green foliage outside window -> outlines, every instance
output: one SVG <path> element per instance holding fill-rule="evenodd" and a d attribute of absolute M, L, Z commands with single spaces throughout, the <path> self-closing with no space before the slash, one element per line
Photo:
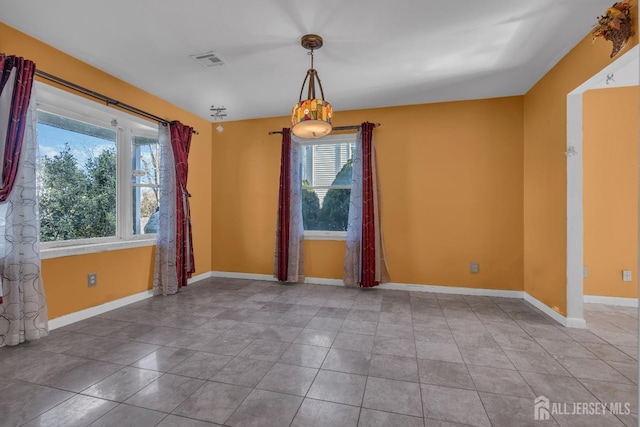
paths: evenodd
<path fill-rule="evenodd" d="M 302 201 L 304 230 L 346 231 L 348 222 L 348 216 L 350 196 L 350 189 L 329 189 L 326 194 L 323 201 L 322 208 L 320 208 L 319 198 L 313 190 L 303 188 L 302 195 Z M 344 165 L 337 175 L 331 186 L 346 185 L 350 186 L 352 181 L 352 159 L 349 159 Z M 308 185 L 308 182 L 303 182 L 303 185 Z"/>
<path fill-rule="evenodd" d="M 42 242 L 114 236 L 116 232 L 116 154 L 114 149 L 106 149 L 97 156 L 89 158 L 81 168 L 78 163 L 68 144 L 62 152 L 51 157 L 45 156 L 41 161 L 41 175 L 42 191 L 40 195 L 40 233 Z"/>
<path fill-rule="evenodd" d="M 318 195 L 311 189 L 303 187 L 309 186 L 309 182 L 307 180 L 303 180 L 302 199 L 302 212 L 304 228 L 308 230 L 316 230 L 319 228 L 311 228 L 319 225 L 318 217 L 320 210 L 320 203 Z"/>

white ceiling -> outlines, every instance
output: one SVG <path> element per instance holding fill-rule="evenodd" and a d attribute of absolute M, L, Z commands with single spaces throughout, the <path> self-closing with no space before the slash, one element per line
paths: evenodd
<path fill-rule="evenodd" d="M 106 0 L 0 0 L 0 19 L 5 23 L 98 68 L 206 119 L 211 120 L 209 109 L 212 105 L 227 107 L 229 120 L 288 115 L 298 96 L 309 62 L 307 51 L 300 46 L 300 36 L 314 32 L 324 37 L 324 47 L 315 52 L 315 66 L 322 81 L 326 99 L 333 104 L 335 111 L 387 106 L 518 95 L 526 93 L 543 75 L 593 28 L 597 18 L 612 4 L 612 0 L 333 0 L 312 1 L 292 0 Z M 214 50 L 227 62 L 223 67 L 204 68 L 189 56 Z M 117 94 L 104 94 L 117 99 Z"/>

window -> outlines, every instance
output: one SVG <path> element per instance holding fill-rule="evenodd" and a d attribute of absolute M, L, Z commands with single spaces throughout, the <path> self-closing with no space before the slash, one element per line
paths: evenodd
<path fill-rule="evenodd" d="M 155 233 L 158 227 L 159 193 L 159 171 L 158 167 L 159 149 L 157 138 L 134 136 L 132 143 L 132 178 L 133 234 L 142 234 Z"/>
<path fill-rule="evenodd" d="M 355 134 L 349 135 L 330 136 L 311 141 L 301 140 L 295 140 L 302 145 L 302 199 L 303 221 L 306 237 L 325 238 L 340 238 L 346 236 L 352 176 L 352 159 L 355 148 Z"/>
<path fill-rule="evenodd" d="M 97 126 L 59 115 L 40 110 L 38 114 L 38 139 L 40 155 L 39 172 L 41 186 L 40 197 L 40 233 L 42 242 L 71 240 L 78 239 L 116 236 L 116 158 L 117 132 L 112 129 Z"/>
<path fill-rule="evenodd" d="M 40 207 L 40 232 L 43 249 L 74 246 L 119 244 L 150 239 L 143 235 L 156 233 L 159 196 L 157 125 L 97 103 L 37 82 L 38 103 L 39 185 Z"/>

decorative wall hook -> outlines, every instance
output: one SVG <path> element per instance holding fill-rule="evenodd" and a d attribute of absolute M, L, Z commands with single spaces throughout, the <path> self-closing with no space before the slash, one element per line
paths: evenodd
<path fill-rule="evenodd" d="M 615 82 L 614 75 L 615 74 L 611 73 L 607 75 L 606 78 L 605 84 L 608 85 L 612 82 Z"/>

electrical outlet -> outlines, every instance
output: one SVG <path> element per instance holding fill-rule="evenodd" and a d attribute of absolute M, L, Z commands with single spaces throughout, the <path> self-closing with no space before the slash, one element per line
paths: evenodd
<path fill-rule="evenodd" d="M 474 274 L 479 273 L 479 264 L 476 262 L 472 262 L 470 265 L 470 272 Z"/>
<path fill-rule="evenodd" d="M 631 282 L 632 280 L 632 271 L 628 270 L 623 270 L 622 274 L 623 278 L 623 281 L 627 282 Z"/>
<path fill-rule="evenodd" d="M 97 284 L 97 273 L 91 273 L 89 274 L 88 275 L 88 285 L 89 287 L 96 286 Z"/>
<path fill-rule="evenodd" d="M 588 276 L 587 271 L 587 267 L 585 266 L 583 266 L 583 278 L 589 277 Z"/>

